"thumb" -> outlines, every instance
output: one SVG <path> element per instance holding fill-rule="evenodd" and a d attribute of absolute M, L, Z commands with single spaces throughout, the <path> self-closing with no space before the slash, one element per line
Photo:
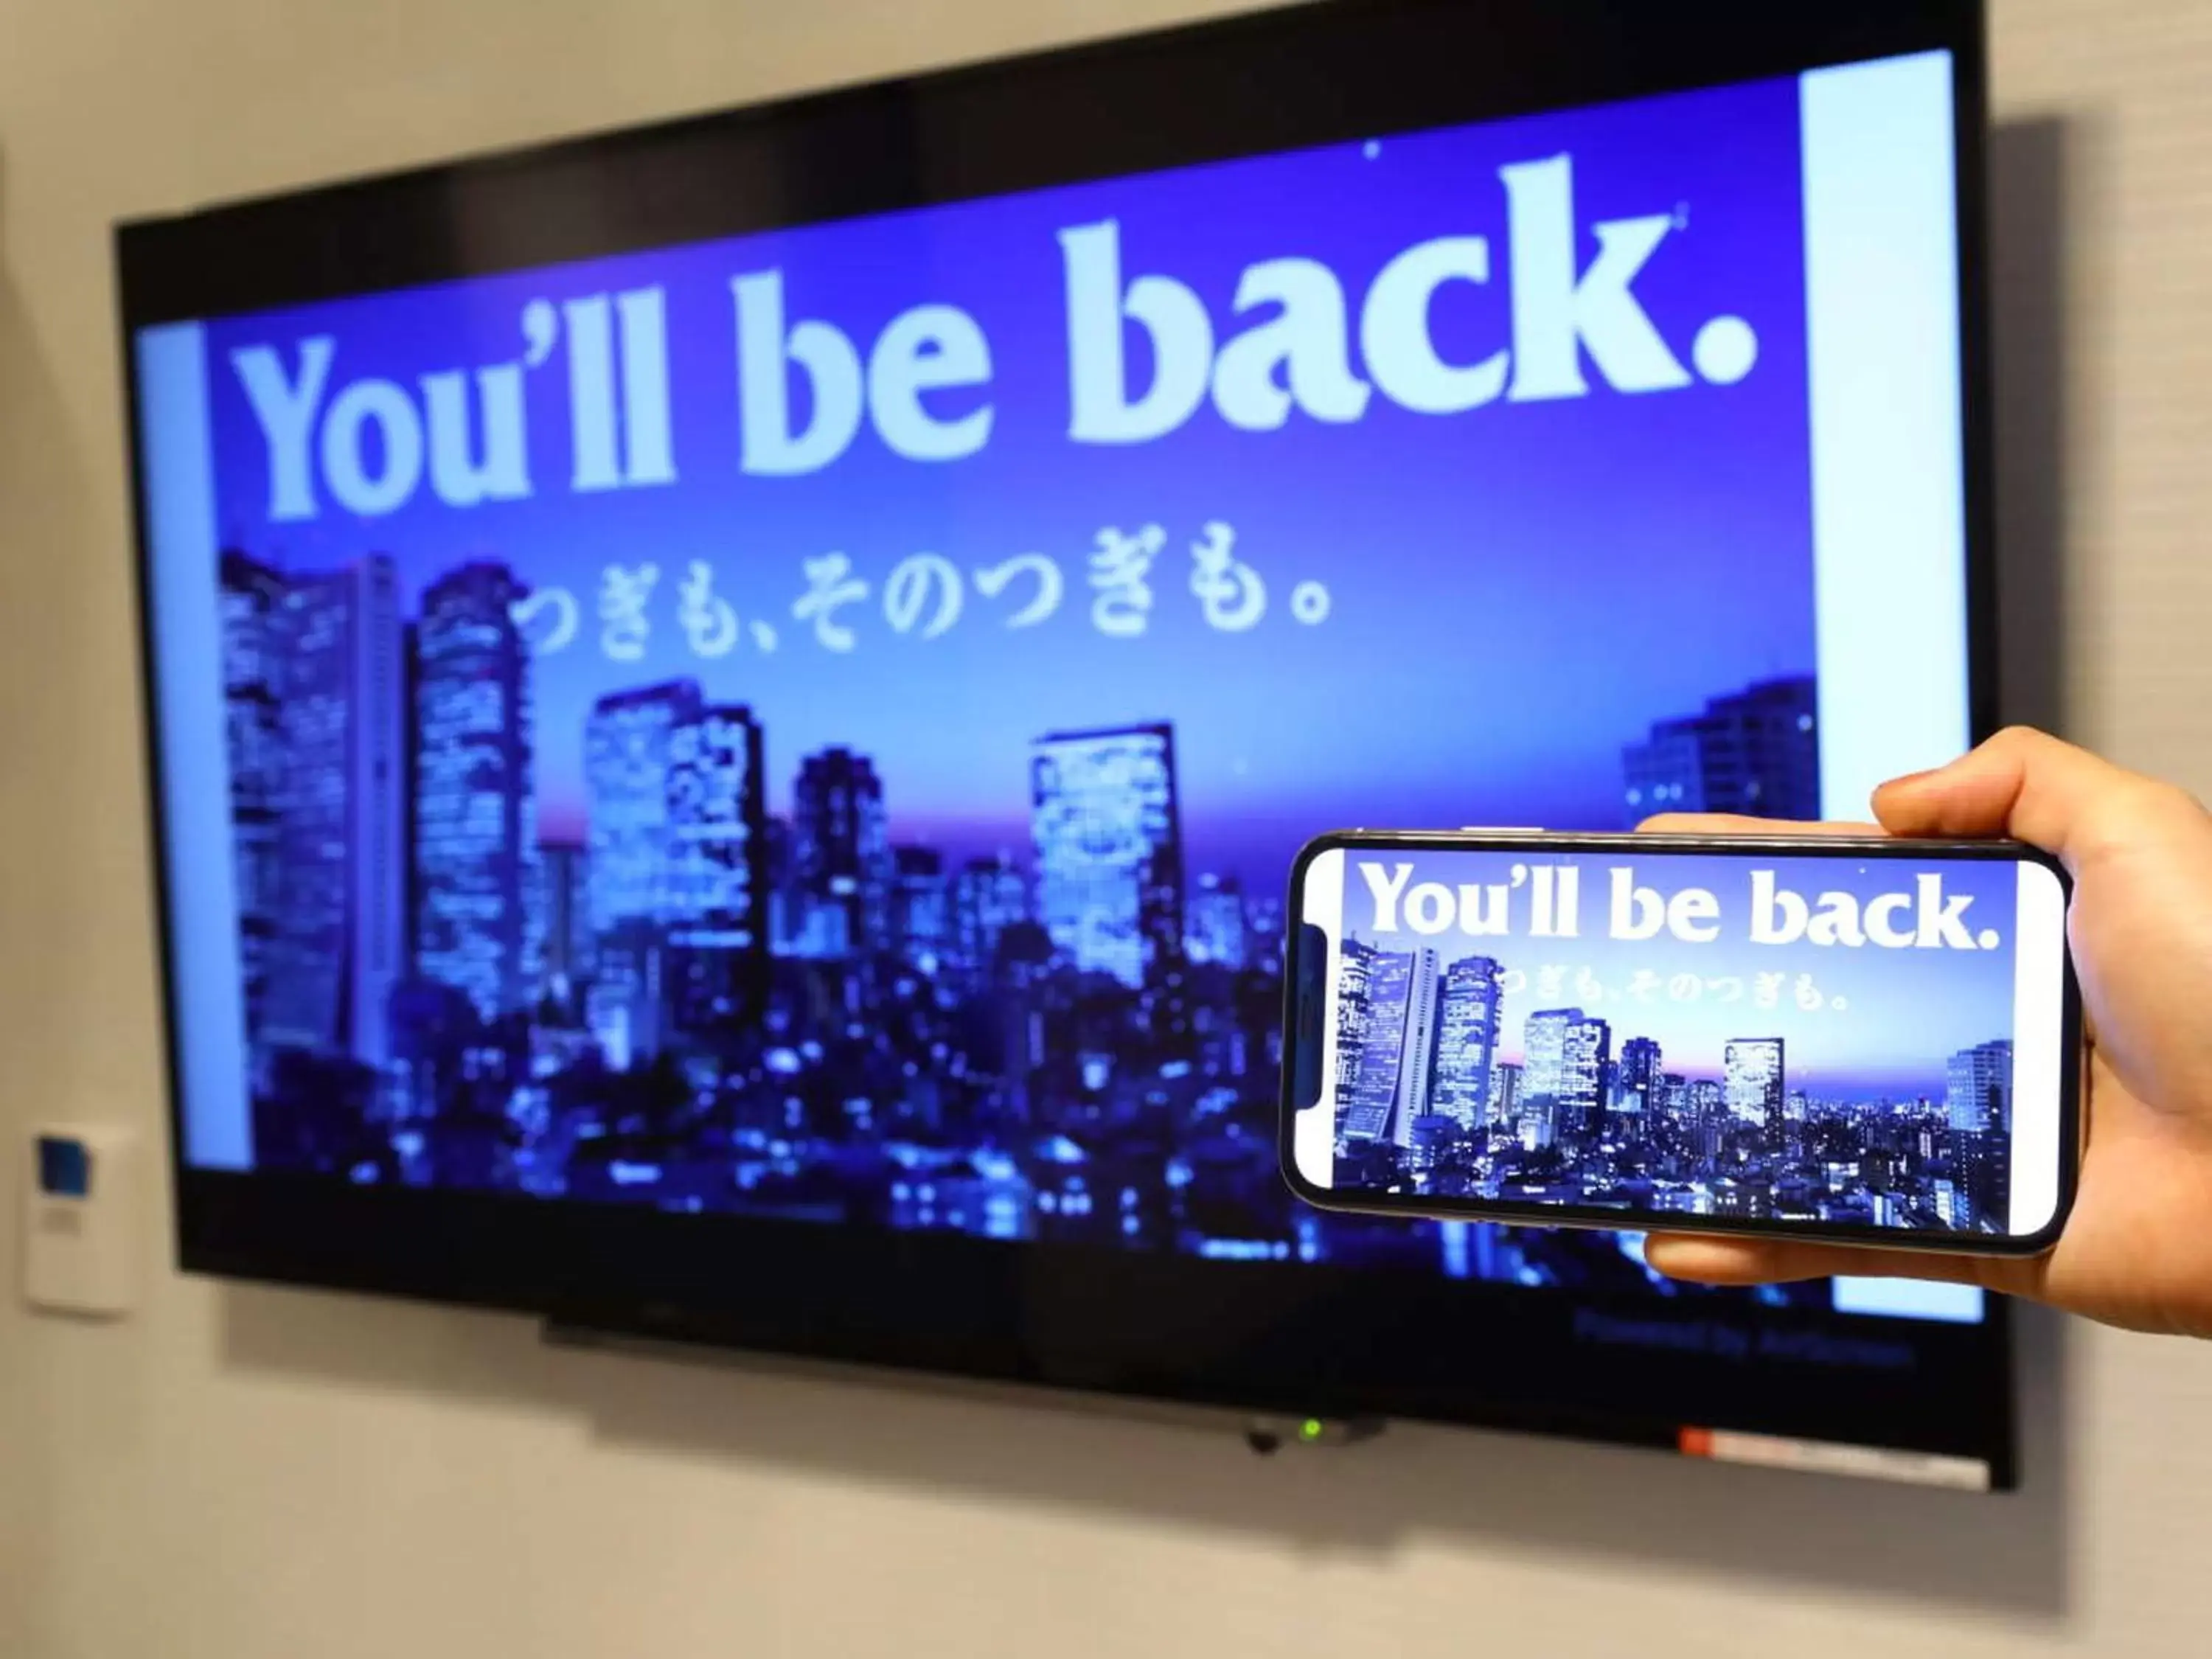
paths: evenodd
<path fill-rule="evenodd" d="M 2007 728 L 1948 766 L 1892 781 L 1875 791 L 1874 810 L 1885 829 L 1899 836 L 2013 837 L 2057 854 L 2074 867 L 2092 850 L 2107 827 L 2154 784 L 2077 747 L 2030 727 Z"/>

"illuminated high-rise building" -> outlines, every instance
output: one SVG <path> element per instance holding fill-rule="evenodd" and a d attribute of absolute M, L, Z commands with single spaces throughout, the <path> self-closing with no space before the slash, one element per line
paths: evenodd
<path fill-rule="evenodd" d="M 896 950 L 909 963 L 941 959 L 951 938 L 951 896 L 942 855 L 935 848 L 902 845 L 893 849 L 894 881 L 891 902 L 891 933 Z"/>
<path fill-rule="evenodd" d="M 665 945 L 659 918 L 669 855 L 668 776 L 672 732 L 695 716 L 702 701 L 696 684 L 685 679 L 611 694 L 598 700 L 585 727 L 585 779 L 587 799 L 587 896 L 596 969 L 586 1004 L 586 1020 L 611 1065 L 620 1070 L 659 1051 L 663 1030 L 661 993 Z"/>
<path fill-rule="evenodd" d="M 678 680 L 601 697 L 586 722 L 585 764 L 589 817 L 588 893 L 595 963 L 586 1017 L 617 1065 L 656 1053 L 670 1027 L 705 1028 L 732 1013 L 765 958 L 768 868 L 760 727 L 744 707 L 707 704 L 694 681 Z"/>
<path fill-rule="evenodd" d="M 1374 1142 L 1390 1137 L 1407 1050 L 1415 959 L 1412 954 L 1378 951 L 1353 939 L 1345 940 L 1340 955 L 1340 1024 L 1347 1006 L 1358 1034 L 1356 1044 L 1340 1034 L 1339 1088 L 1339 1138 Z M 1355 983 L 1345 975 L 1356 975 L 1357 1000 L 1344 995 Z"/>
<path fill-rule="evenodd" d="M 996 963 L 1000 941 L 1007 928 L 1029 919 L 1027 883 L 1011 859 L 1000 855 L 968 860 L 956 876 L 951 888 L 950 957 L 957 969 L 973 981 L 988 979 Z"/>
<path fill-rule="evenodd" d="M 589 917 L 587 854 L 580 842 L 541 842 L 538 864 L 542 897 L 546 972 L 549 979 L 570 987 L 590 977 L 592 967 L 593 943 Z"/>
<path fill-rule="evenodd" d="M 1660 1044 L 1651 1037 L 1638 1036 L 1626 1040 L 1619 1060 L 1613 1099 L 1616 1109 L 1655 1117 L 1664 1105 L 1663 1091 L 1664 1076 Z"/>
<path fill-rule="evenodd" d="M 2010 1147 L 2008 1133 L 1995 1127 L 1975 1131 L 1953 1133 L 1952 1139 L 1961 1206 L 1960 1222 L 1983 1231 L 2003 1231 L 2009 1220 L 2010 1176 Z"/>
<path fill-rule="evenodd" d="M 1763 1129 L 1771 1149 L 1783 1146 L 1787 1129 L 1784 1041 L 1780 1038 L 1735 1039 L 1723 1045 L 1723 1071 L 1728 1109 L 1732 1118 Z"/>
<path fill-rule="evenodd" d="M 1425 1175 L 1434 1171 L 1456 1142 L 1463 1127 L 1453 1118 L 1439 1115 L 1427 1115 L 1413 1120 L 1405 1133 L 1401 1166 L 1409 1172 Z"/>
<path fill-rule="evenodd" d="M 513 620 L 510 608 L 527 592 L 503 564 L 477 562 L 455 568 L 425 590 L 415 632 L 413 808 L 412 817 L 416 968 L 422 976 L 464 993 L 485 1020 L 530 1007 L 543 984 L 543 915 L 532 902 L 539 879 L 532 757 L 528 649 Z"/>
<path fill-rule="evenodd" d="M 1565 1030 L 1569 1020 L 1581 1018 L 1581 1010 L 1563 1010 L 1529 1014 L 1523 1022 L 1522 1036 L 1524 1055 L 1522 1088 L 1524 1097 L 1543 1097 L 1555 1099 L 1562 1084 L 1562 1064 Z"/>
<path fill-rule="evenodd" d="M 589 909 L 593 933 L 602 940 L 628 923 L 658 921 L 669 871 L 671 842 L 669 781 L 674 732 L 696 718 L 703 702 L 694 681 L 680 680 L 611 694 L 598 700 L 586 724 L 585 778 L 587 796 Z"/>
<path fill-rule="evenodd" d="M 279 734 L 283 755 L 276 846 L 278 902 L 264 998 L 263 1036 L 275 1044 L 342 1051 L 368 1064 L 382 1064 L 388 1054 L 387 1012 L 392 993 L 405 969 L 406 817 L 403 640 L 396 578 L 391 560 L 376 555 L 337 570 L 289 582 L 277 611 Z"/>
<path fill-rule="evenodd" d="M 792 852 L 795 891 L 810 913 L 838 912 L 846 950 L 858 954 L 890 947 L 891 897 L 895 875 L 883 785 L 869 759 L 842 747 L 830 747 L 805 759 L 794 785 Z"/>
<path fill-rule="evenodd" d="M 281 803 L 286 773 L 281 721 L 283 601 L 287 584 L 278 573 L 234 550 L 221 555 L 221 613 L 230 805 L 246 1030 L 249 1042 L 258 1040 L 281 909 Z"/>
<path fill-rule="evenodd" d="M 1573 1111 L 1577 1127 L 1593 1131 L 1602 1121 L 1605 1106 L 1604 1079 L 1610 1068 L 1610 1026 L 1603 1020 L 1587 1016 L 1569 1028 L 1564 1046 L 1562 1073 L 1567 1085 L 1559 1097 L 1562 1109 Z"/>
<path fill-rule="evenodd" d="M 1531 1152 L 1548 1149 L 1555 1146 L 1559 1125 L 1559 1116 L 1555 1098 L 1549 1097 L 1528 1096 L 1523 1102 L 1514 1127 L 1523 1150 Z"/>
<path fill-rule="evenodd" d="M 1714 699 L 1698 714 L 1661 721 L 1651 727 L 1646 740 L 1623 751 L 1626 805 L 1632 820 L 1656 811 L 1721 811 L 1806 820 L 1820 817 L 1815 681 L 1810 676 L 1762 682 L 1736 694 Z"/>
<path fill-rule="evenodd" d="M 1336 1043 L 1330 1097 L 1341 1124 L 1353 1101 L 1361 1071 L 1370 1023 L 1370 996 L 1374 967 L 1383 953 L 1355 939 L 1346 939 L 1335 965 Z"/>
<path fill-rule="evenodd" d="M 1954 1134 L 1978 1133 L 1989 1128 L 2008 1130 L 2013 1084 L 2013 1045 L 2009 1040 L 1998 1040 L 1954 1053 L 1947 1067 L 1946 1117 Z"/>
<path fill-rule="evenodd" d="M 1193 963 L 1210 963 L 1239 971 L 1247 967 L 1249 957 L 1249 932 L 1243 891 L 1236 878 L 1202 874 L 1188 901 L 1188 951 Z"/>
<path fill-rule="evenodd" d="M 1427 1110 L 1452 1119 L 1462 1127 L 1473 1128 L 1485 1121 L 1490 1103 L 1501 998 L 1499 963 L 1487 957 L 1470 957 L 1453 963 L 1443 971 L 1439 986 L 1432 1089 Z"/>
<path fill-rule="evenodd" d="M 1407 994 L 1402 1052 L 1388 1136 L 1401 1147 L 1410 1146 L 1414 1121 L 1430 1115 L 1431 1091 L 1437 1071 L 1441 992 L 1437 953 L 1433 948 L 1423 947 L 1413 951 Z"/>
<path fill-rule="evenodd" d="M 743 705 L 706 705 L 672 728 L 669 737 L 668 805 L 669 864 L 660 909 L 666 940 L 663 990 L 671 1018 L 682 1030 L 704 1031 L 736 1017 L 746 1006 L 767 965 L 768 882 L 763 729 Z"/>
<path fill-rule="evenodd" d="M 1690 1085 L 1689 1097 L 1691 1118 L 1695 1125 L 1695 1146 L 1700 1156 L 1709 1160 L 1718 1157 L 1733 1117 L 1729 1104 L 1727 1090 L 1722 1082 L 1711 1079 L 1698 1079 Z"/>
<path fill-rule="evenodd" d="M 1521 1099 L 1525 1091 L 1522 1065 L 1515 1062 L 1496 1061 L 1492 1066 L 1486 1115 L 1486 1121 L 1494 1126 L 1511 1126 L 1519 1117 Z"/>
<path fill-rule="evenodd" d="M 1529 1014 L 1523 1026 L 1524 1073 L 1522 1085 L 1524 1102 L 1549 1101 L 1558 1133 L 1563 1137 L 1591 1130 L 1602 1120 L 1603 1080 L 1610 1056 L 1610 1029 L 1606 1022 L 1574 1007 Z"/>
<path fill-rule="evenodd" d="M 1107 975 L 1133 988 L 1163 984 L 1181 969 L 1184 952 L 1183 881 L 1172 728 L 1163 724 L 1047 736 L 1033 744 L 1031 759 L 1032 829 L 1037 857 L 1041 918 L 1058 952 L 1079 971 Z"/>

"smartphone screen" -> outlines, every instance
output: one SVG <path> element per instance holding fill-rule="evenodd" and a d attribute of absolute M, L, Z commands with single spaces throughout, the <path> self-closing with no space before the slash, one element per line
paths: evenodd
<path fill-rule="evenodd" d="M 2075 998 L 2064 950 L 2066 884 L 2053 862 L 2013 845 L 1847 841 L 1742 843 L 1655 837 L 1343 836 L 1328 837 L 1302 857 L 1295 886 L 1285 1162 L 1294 1187 L 1323 1206 L 1717 1231 L 1779 1231 L 1958 1249 L 2037 1248 L 2055 1232 L 2071 1194 L 2078 1090 Z"/>

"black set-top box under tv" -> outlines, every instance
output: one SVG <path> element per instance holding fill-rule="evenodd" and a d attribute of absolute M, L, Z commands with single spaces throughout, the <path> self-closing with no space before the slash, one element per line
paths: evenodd
<path fill-rule="evenodd" d="M 628 1335 L 1331 1421 L 1405 1417 L 1553 1431 L 1984 1487 L 2014 1480 L 2005 1309 L 1972 1289 L 1851 1279 L 1723 1292 L 1661 1280 L 1632 1237 L 1323 1217 L 1293 1200 L 1275 1166 L 1285 877 L 1305 838 L 1346 824 L 1619 829 L 1662 808 L 1857 817 L 1875 781 L 1954 755 L 1987 724 L 1988 403 L 1984 386 L 1982 15 L 1969 0 L 1768 3 L 1340 0 L 146 220 L 118 230 L 182 1264 L 196 1272 L 505 1307 Z M 1503 994 L 1601 1018 L 1613 997 L 1565 941 Z M 1895 1136 L 1944 1134 L 1948 1079 L 1931 1073 L 1885 1097 Z M 1831 1106 L 1816 1073 L 1786 1079 L 1793 1112 Z M 1746 990 L 1678 976 L 1663 995 L 1725 998 Z M 1713 1057 L 1665 1057 L 1693 1093 Z"/>

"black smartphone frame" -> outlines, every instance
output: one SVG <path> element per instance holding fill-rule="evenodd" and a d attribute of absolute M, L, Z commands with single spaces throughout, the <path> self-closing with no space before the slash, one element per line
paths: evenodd
<path fill-rule="evenodd" d="M 2062 860 L 2039 848 L 2010 840 L 1961 840 L 1824 835 L 1728 835 L 1547 832 L 1533 830 L 1400 831 L 1352 830 L 1325 833 L 1303 846 L 1292 865 L 1285 908 L 1282 1088 L 1278 1151 L 1283 1177 L 1302 1201 L 1332 1212 L 1533 1226 L 1754 1237 L 1942 1255 L 2029 1258 L 2048 1252 L 2062 1234 L 2075 1199 L 2081 1148 L 2084 1054 L 2079 981 L 2062 933 L 2062 1016 L 2057 1200 L 2050 1222 L 2033 1234 L 2013 1236 L 1842 1227 L 1787 1220 L 1698 1216 L 1692 1225 L 1650 1224 L 1660 1218 L 1642 1212 L 1607 1206 L 1360 1194 L 1357 1201 L 1306 1180 L 1297 1165 L 1294 1146 L 1303 1079 L 1311 1078 L 1328 981 L 1312 984 L 1303 917 L 1304 884 L 1314 859 L 1327 851 L 1504 852 L 1814 858 L 1912 860 L 1958 860 L 2039 865 L 2053 872 L 2069 912 L 2074 884 Z"/>

